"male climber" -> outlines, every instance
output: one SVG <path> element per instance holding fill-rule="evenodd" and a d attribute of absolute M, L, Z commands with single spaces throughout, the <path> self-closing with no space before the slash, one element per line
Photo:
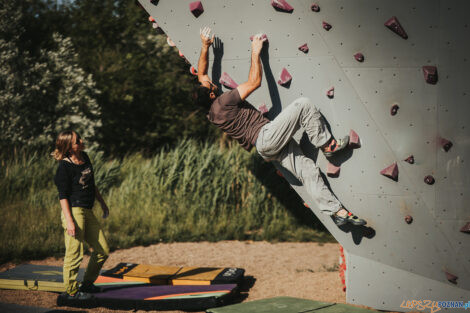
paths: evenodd
<path fill-rule="evenodd" d="M 327 129 L 320 113 L 308 98 L 299 98 L 282 111 L 274 120 L 270 121 L 251 105 L 244 100 L 261 85 L 262 75 L 262 69 L 260 54 L 265 40 L 259 35 L 254 36 L 251 46 L 251 65 L 247 81 L 229 92 L 221 93 L 217 86 L 212 82 L 207 73 L 208 67 L 208 50 L 214 40 L 214 35 L 210 35 L 211 29 L 207 27 L 200 30 L 202 45 L 200 57 L 198 63 L 198 79 L 201 85 L 197 88 L 196 97 L 197 103 L 208 108 L 208 119 L 231 137 L 237 140 L 242 147 L 249 151 L 254 145 L 261 156 L 268 161 L 277 161 L 301 182 L 316 202 L 321 212 L 332 217 L 336 225 L 340 226 L 349 223 L 353 225 L 365 225 L 366 221 L 348 212 L 328 188 L 322 178 L 319 169 L 313 160 L 304 156 L 299 146 L 292 138 L 295 132 L 301 127 L 305 130 L 311 143 L 322 150 L 325 156 L 329 157 L 340 152 L 347 147 L 349 140 L 348 135 L 343 139 L 334 139 Z"/>

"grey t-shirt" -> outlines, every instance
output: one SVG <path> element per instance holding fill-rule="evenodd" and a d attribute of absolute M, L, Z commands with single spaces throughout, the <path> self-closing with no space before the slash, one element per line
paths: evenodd
<path fill-rule="evenodd" d="M 243 148 L 249 151 L 255 143 L 261 128 L 270 121 L 265 117 L 256 109 L 251 105 L 245 101 L 242 101 L 239 93 L 237 89 L 234 89 L 219 96 L 212 104 L 207 117 L 211 123 L 217 126 L 230 136 L 238 141 Z"/>

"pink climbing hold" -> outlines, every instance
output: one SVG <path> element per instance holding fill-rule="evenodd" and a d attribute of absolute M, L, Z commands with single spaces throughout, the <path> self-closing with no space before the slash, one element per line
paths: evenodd
<path fill-rule="evenodd" d="M 354 53 L 354 58 L 359 62 L 363 62 L 364 60 L 364 55 L 361 53 L 356 53 L 355 55 Z"/>
<path fill-rule="evenodd" d="M 238 84 L 225 72 L 223 72 L 219 80 L 219 84 L 220 83 L 226 87 L 232 89 L 233 89 L 237 88 Z"/>
<path fill-rule="evenodd" d="M 360 141 L 360 139 L 358 135 L 355 131 L 351 129 L 349 135 L 349 147 L 354 148 L 359 148 L 361 146 Z"/>
<path fill-rule="evenodd" d="M 453 145 L 454 144 L 450 141 L 444 138 L 440 138 L 440 144 L 442 148 L 445 152 L 448 152 L 451 148 Z"/>
<path fill-rule="evenodd" d="M 429 175 L 427 175 L 426 177 L 425 175 L 424 182 L 429 185 L 433 185 L 435 182 L 435 180 L 433 176 Z"/>
<path fill-rule="evenodd" d="M 184 58 L 184 54 L 179 50 L 178 52 L 180 57 Z"/>
<path fill-rule="evenodd" d="M 311 10 L 314 12 L 319 12 L 320 10 L 320 8 L 318 4 L 315 3 L 311 5 Z"/>
<path fill-rule="evenodd" d="M 404 160 L 406 162 L 410 164 L 414 164 L 415 160 L 414 161 L 414 157 L 415 156 L 411 155 L 409 157 Z"/>
<path fill-rule="evenodd" d="M 298 48 L 298 49 L 303 52 L 306 53 L 308 53 L 309 49 L 307 43 L 306 43 L 302 45 Z"/>
<path fill-rule="evenodd" d="M 167 37 L 167 42 L 169 46 L 174 47 L 175 47 L 175 46 L 174 42 L 169 38 L 171 37 Z"/>
<path fill-rule="evenodd" d="M 457 284 L 457 281 L 458 277 L 457 276 L 453 274 L 448 272 L 449 271 L 445 271 L 445 274 L 448 281 L 454 284 Z"/>
<path fill-rule="evenodd" d="M 283 68 L 279 78 L 278 83 L 280 85 L 285 86 L 289 85 L 292 79 L 292 77 L 289 72 L 288 72 L 286 68 Z"/>
<path fill-rule="evenodd" d="M 190 71 L 192 75 L 197 75 L 197 70 L 193 67 L 195 66 L 191 66 Z"/>
<path fill-rule="evenodd" d="M 262 34 L 261 37 L 261 39 L 265 40 L 267 43 L 268 39 L 266 34 Z M 255 35 L 251 35 L 253 36 L 250 36 L 250 39 L 252 42 Z"/>
<path fill-rule="evenodd" d="M 394 181 L 398 181 L 398 167 L 396 162 L 381 171 L 380 174 L 381 174 L 394 180 Z"/>
<path fill-rule="evenodd" d="M 151 16 L 149 16 L 148 20 L 151 22 L 155 22 L 155 19 Z"/>
<path fill-rule="evenodd" d="M 438 79 L 437 68 L 434 66 L 423 66 L 422 68 L 425 79 L 427 83 L 432 84 L 436 84 Z"/>
<path fill-rule="evenodd" d="M 285 12 L 291 13 L 294 9 L 291 5 L 284 0 L 271 0 L 271 5 L 277 10 Z"/>
<path fill-rule="evenodd" d="M 266 114 L 268 112 L 268 108 L 267 108 L 266 104 L 263 103 L 263 104 L 259 106 L 258 110 L 263 114 Z"/>
<path fill-rule="evenodd" d="M 466 233 L 470 233 L 470 222 L 469 222 L 463 226 L 460 230 L 462 232 Z"/>
<path fill-rule="evenodd" d="M 322 22 L 322 26 L 325 30 L 329 31 L 332 27 L 330 24 L 324 21 Z"/>
<path fill-rule="evenodd" d="M 397 104 L 396 104 L 392 105 L 392 106 L 390 110 L 390 114 L 393 116 L 395 116 L 397 114 L 399 107 Z"/>
<path fill-rule="evenodd" d="M 152 28 L 156 28 L 155 29 L 159 28 L 159 27 L 158 23 L 154 22 L 153 24 L 152 22 Z"/>
<path fill-rule="evenodd" d="M 327 175 L 330 177 L 337 177 L 339 176 L 340 168 L 331 163 L 328 163 L 327 168 Z"/>
<path fill-rule="evenodd" d="M 327 92 L 326 94 L 328 98 L 332 99 L 333 97 L 334 99 L 334 87 L 331 87 Z"/>
<path fill-rule="evenodd" d="M 405 216 L 405 221 L 407 224 L 411 224 L 413 221 L 413 217 L 409 215 Z"/>
<path fill-rule="evenodd" d="M 196 18 L 200 16 L 204 11 L 201 1 L 194 1 L 196 2 L 192 2 L 189 4 L 189 8 L 191 12 Z"/>
<path fill-rule="evenodd" d="M 396 17 L 394 16 L 392 17 L 384 23 L 384 25 L 395 33 L 402 37 L 402 38 L 407 39 L 408 37 L 408 36 Z"/>

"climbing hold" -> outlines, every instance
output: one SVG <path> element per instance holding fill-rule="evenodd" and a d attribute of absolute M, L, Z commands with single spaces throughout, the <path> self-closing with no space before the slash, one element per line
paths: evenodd
<path fill-rule="evenodd" d="M 328 23 L 324 21 L 322 23 L 323 28 L 328 31 L 333 27 Z"/>
<path fill-rule="evenodd" d="M 233 89 L 237 88 L 238 84 L 225 72 L 223 72 L 219 80 L 219 83 L 223 85 L 228 88 Z"/>
<path fill-rule="evenodd" d="M 184 55 L 179 49 L 178 53 L 179 51 L 179 56 L 183 58 L 184 58 Z"/>
<path fill-rule="evenodd" d="M 278 84 L 282 86 L 288 86 L 290 83 L 292 79 L 292 77 L 289 72 L 288 72 L 286 68 L 283 68 L 278 81 Z"/>
<path fill-rule="evenodd" d="M 192 75 L 197 75 L 197 70 L 193 67 L 195 66 L 191 66 L 190 71 Z"/>
<path fill-rule="evenodd" d="M 351 129 L 349 135 L 349 147 L 353 148 L 358 148 L 361 146 L 360 141 L 360 139 L 358 135 L 355 131 Z"/>
<path fill-rule="evenodd" d="M 337 177 L 339 176 L 340 168 L 331 163 L 328 163 L 327 168 L 327 175 L 330 177 Z"/>
<path fill-rule="evenodd" d="M 398 173 L 399 173 L 397 164 L 396 162 L 381 171 L 380 174 L 390 178 L 395 181 L 398 181 Z"/>
<path fill-rule="evenodd" d="M 453 146 L 452 142 L 446 139 L 442 138 L 440 138 L 440 144 L 445 152 L 448 152 L 451 148 Z"/>
<path fill-rule="evenodd" d="M 424 178 L 424 182 L 429 185 L 433 185 L 435 182 L 435 180 L 433 176 L 429 175 L 428 175 Z"/>
<path fill-rule="evenodd" d="M 303 52 L 306 53 L 308 53 L 309 49 L 307 43 L 306 43 L 302 45 L 298 48 L 298 49 Z"/>
<path fill-rule="evenodd" d="M 409 215 L 405 216 L 405 221 L 407 224 L 411 224 L 413 221 L 413 217 Z"/>
<path fill-rule="evenodd" d="M 264 39 L 267 43 L 268 39 L 266 34 L 262 34 L 261 37 L 261 39 Z M 253 41 L 254 35 L 252 35 L 251 37 L 250 35 L 250 40 Z"/>
<path fill-rule="evenodd" d="M 415 160 L 414 161 L 414 157 L 415 156 L 411 155 L 409 157 L 404 160 L 406 162 L 410 164 L 414 164 Z"/>
<path fill-rule="evenodd" d="M 154 5 L 158 5 L 159 1 L 160 0 L 150 0 L 150 3 Z"/>
<path fill-rule="evenodd" d="M 470 222 L 469 222 L 463 226 L 460 230 L 461 232 L 470 233 Z"/>
<path fill-rule="evenodd" d="M 189 8 L 191 12 L 196 18 L 200 16 L 204 11 L 201 1 L 194 1 L 196 2 L 192 2 L 189 4 Z"/>
<path fill-rule="evenodd" d="M 310 208 L 309 205 L 305 202 L 303 203 L 306 208 Z"/>
<path fill-rule="evenodd" d="M 174 42 L 169 38 L 171 37 L 167 37 L 167 42 L 169 46 L 174 47 L 175 47 L 175 46 Z"/>
<path fill-rule="evenodd" d="M 266 114 L 268 112 L 268 108 L 267 108 L 266 104 L 263 103 L 261 106 L 260 105 L 258 109 L 262 114 Z"/>
<path fill-rule="evenodd" d="M 276 174 L 281 177 L 285 177 L 283 175 L 280 171 L 281 170 L 276 170 Z"/>
<path fill-rule="evenodd" d="M 425 79 L 427 83 L 432 84 L 436 84 L 438 79 L 437 68 L 434 66 L 423 66 L 422 68 Z"/>
<path fill-rule="evenodd" d="M 284 0 L 271 0 L 271 4 L 276 10 L 290 13 L 295 9 Z"/>
<path fill-rule="evenodd" d="M 363 62 L 364 60 L 364 55 L 361 53 L 356 53 L 355 55 L 354 53 L 354 58 L 359 62 Z"/>
<path fill-rule="evenodd" d="M 393 104 L 390 110 L 391 115 L 394 116 L 397 114 L 399 107 L 397 104 Z"/>
<path fill-rule="evenodd" d="M 457 284 L 457 281 L 458 277 L 446 271 L 445 270 L 445 274 L 448 281 L 454 284 Z"/>
<path fill-rule="evenodd" d="M 318 4 L 315 3 L 311 5 L 311 10 L 314 12 L 319 12 L 320 10 L 320 8 Z"/>
<path fill-rule="evenodd" d="M 403 38 L 407 40 L 408 36 L 396 17 L 394 16 L 392 17 L 384 23 L 385 26 Z"/>
<path fill-rule="evenodd" d="M 153 24 L 152 22 L 152 27 L 155 29 L 159 28 L 159 27 L 158 23 L 154 22 Z"/>
<path fill-rule="evenodd" d="M 155 22 L 155 19 L 151 16 L 149 16 L 148 20 L 151 22 Z"/>
<path fill-rule="evenodd" d="M 334 99 L 334 87 L 331 87 L 327 92 L 326 94 L 328 98 L 332 99 L 333 97 Z"/>

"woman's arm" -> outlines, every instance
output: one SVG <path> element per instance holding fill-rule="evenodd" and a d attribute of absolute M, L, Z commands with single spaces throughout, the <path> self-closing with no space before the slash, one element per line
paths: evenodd
<path fill-rule="evenodd" d="M 70 207 L 68 199 L 62 199 L 61 198 L 60 203 L 65 219 L 67 228 L 67 232 L 70 236 L 74 237 L 76 233 L 75 225 L 72 214 L 71 213 Z"/>
<path fill-rule="evenodd" d="M 109 209 L 106 204 L 104 200 L 97 187 L 95 185 L 95 194 L 96 198 L 100 204 L 103 211 L 103 218 L 107 218 L 109 214 Z"/>

